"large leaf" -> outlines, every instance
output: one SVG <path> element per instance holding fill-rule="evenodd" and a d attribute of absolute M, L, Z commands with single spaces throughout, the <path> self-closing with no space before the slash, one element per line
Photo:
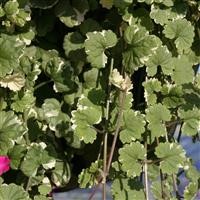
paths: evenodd
<path fill-rule="evenodd" d="M 10 111 L 6 112 L 5 111 L 1 111 L 0 114 L 0 154 L 6 154 L 8 150 L 14 146 L 14 141 L 15 141 L 25 133 L 25 130 L 22 124 L 22 123 L 14 113 L 15 112 Z"/>
<path fill-rule="evenodd" d="M 157 72 L 158 67 L 161 66 L 163 73 L 167 75 L 171 74 L 173 70 L 172 59 L 171 51 L 170 53 L 166 46 L 160 46 L 155 52 L 149 59 L 146 64 L 147 68 L 147 72 L 149 76 L 154 76 Z"/>
<path fill-rule="evenodd" d="M 120 140 L 124 143 L 130 143 L 130 142 L 141 138 L 142 133 L 144 133 L 145 129 L 145 123 L 144 116 L 138 112 L 135 112 L 131 110 L 130 110 L 126 112 L 125 112 L 123 117 L 124 121 L 124 125 L 125 124 L 122 131 L 120 133 Z"/>
<path fill-rule="evenodd" d="M 101 68 L 105 67 L 105 65 L 107 62 L 107 57 L 104 52 L 107 49 L 112 47 L 116 45 L 117 41 L 116 35 L 110 30 L 104 30 L 101 32 L 90 32 L 86 34 L 87 38 L 85 42 L 85 47 L 86 53 L 88 56 L 88 61 L 91 63 L 92 67 Z"/>
<path fill-rule="evenodd" d="M 30 200 L 30 199 L 27 192 L 26 193 L 22 186 L 19 186 L 14 184 L 10 184 L 8 185 L 1 185 L 0 190 L 0 200 Z"/>
<path fill-rule="evenodd" d="M 131 73 L 139 67 L 143 66 L 145 63 L 154 52 L 160 43 L 157 37 L 152 35 L 149 35 L 148 31 L 143 27 L 138 26 L 136 25 L 132 25 L 134 26 L 130 26 L 125 30 L 124 37 L 124 38 L 128 45 L 127 49 L 123 54 L 123 62 L 127 71 Z"/>
<path fill-rule="evenodd" d="M 136 143 L 132 142 L 132 143 L 124 145 L 124 147 L 120 149 L 119 150 L 119 160 L 122 165 L 122 170 L 127 173 L 127 176 L 130 177 L 134 177 L 139 176 L 142 170 L 142 168 L 141 161 L 145 159 L 145 150 L 143 145 L 137 142 Z"/>
<path fill-rule="evenodd" d="M 149 107 L 146 111 L 146 118 L 148 122 L 149 122 L 148 127 L 151 132 L 151 135 L 154 139 L 154 137 L 165 136 L 167 133 L 166 129 L 165 122 L 170 120 L 171 117 L 170 112 L 164 105 L 160 104 L 156 104 L 154 105 Z"/>
<path fill-rule="evenodd" d="M 194 36 L 194 28 L 191 24 L 190 22 L 185 19 L 179 19 L 172 21 L 168 22 L 166 26 L 164 28 L 164 33 L 166 37 L 170 39 L 174 39 L 177 49 L 181 51 L 181 52 L 186 49 L 187 49 L 192 46 L 192 44 Z"/>
<path fill-rule="evenodd" d="M 19 57 L 22 55 L 24 46 L 23 43 L 20 42 L 17 37 L 13 36 L 10 36 L 2 34 L 0 36 L 0 77 L 4 78 L 7 74 L 9 74 L 15 69 L 19 66 Z"/>
<path fill-rule="evenodd" d="M 174 143 L 169 143 L 165 142 L 167 143 L 160 143 L 156 148 L 155 154 L 161 159 L 160 165 L 160 169 L 161 167 L 163 173 L 165 173 L 170 174 L 177 173 L 179 168 L 184 168 L 186 159 L 185 152 L 182 147 L 181 145 Z"/>
<path fill-rule="evenodd" d="M 32 145 L 28 150 L 27 154 L 25 156 L 23 161 L 21 165 L 21 169 L 26 176 L 31 177 L 36 175 L 38 167 L 39 167 L 43 164 L 45 167 L 45 164 L 51 163 L 53 168 L 55 165 L 55 159 L 48 155 L 48 152 L 45 150 L 46 146 L 44 143 L 35 144 L 37 143 L 33 144 Z"/>
<path fill-rule="evenodd" d="M 188 59 L 188 57 L 184 55 L 181 56 L 173 59 L 174 71 L 172 75 L 172 79 L 174 80 L 177 85 L 179 85 L 192 82 L 194 78 L 194 72 L 192 67 L 193 65 Z"/>
<path fill-rule="evenodd" d="M 88 96 L 83 95 L 79 98 L 77 106 L 77 110 L 72 111 L 72 120 L 71 118 L 72 124 L 73 122 L 72 128 L 77 136 L 86 143 L 93 143 L 93 142 L 96 138 L 96 132 L 94 128 L 92 125 L 100 123 L 102 116 L 102 107 L 99 105 L 95 105 L 98 101 L 101 102 L 104 93 L 100 90 L 91 90 L 91 93 L 88 93 Z M 95 103 L 89 98 L 89 94 L 90 95 L 97 100 L 94 101 L 96 101 Z"/>

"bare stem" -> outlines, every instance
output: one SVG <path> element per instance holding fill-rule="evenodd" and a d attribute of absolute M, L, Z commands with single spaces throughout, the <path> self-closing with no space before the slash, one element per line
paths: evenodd
<path fill-rule="evenodd" d="M 109 173 L 110 168 L 114 152 L 116 144 L 116 143 L 120 129 L 121 125 L 121 121 L 123 114 L 123 109 L 126 96 L 126 91 L 121 91 L 120 94 L 120 108 L 119 113 L 117 118 L 116 129 L 114 135 L 113 141 L 110 153 L 107 166 L 106 175 Z"/>
<path fill-rule="evenodd" d="M 32 178 L 31 175 L 28 179 L 25 191 L 27 192 L 29 189 L 31 185 Z"/>
<path fill-rule="evenodd" d="M 149 200 L 149 193 L 148 178 L 148 165 L 146 161 L 144 163 L 144 174 L 145 188 L 146 200 Z M 145 142 L 146 156 L 145 160 L 146 159 L 147 161 L 147 143 Z"/>

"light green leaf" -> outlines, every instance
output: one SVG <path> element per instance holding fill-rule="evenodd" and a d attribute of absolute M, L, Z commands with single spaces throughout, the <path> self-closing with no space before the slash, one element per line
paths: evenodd
<path fill-rule="evenodd" d="M 165 122 L 170 120 L 171 118 L 170 111 L 163 105 L 159 103 L 149 107 L 146 111 L 146 118 L 149 123 L 148 125 L 148 129 L 152 132 L 151 133 L 152 138 L 161 136 L 165 136 L 167 133 L 165 125 Z"/>
<path fill-rule="evenodd" d="M 91 63 L 92 67 L 100 68 L 104 68 L 106 63 L 107 63 L 107 57 L 104 52 L 107 49 L 112 47 L 116 45 L 117 41 L 116 35 L 110 30 L 104 30 L 101 32 L 90 32 L 86 34 L 87 38 L 85 42 L 85 47 L 86 53 L 88 56 L 87 58 L 90 63 Z"/>
<path fill-rule="evenodd" d="M 193 65 L 188 59 L 188 57 L 184 55 L 179 56 L 181 57 L 175 58 L 173 59 L 174 71 L 172 75 L 172 79 L 174 80 L 177 85 L 179 85 L 192 82 L 194 78 L 194 72 L 192 67 Z"/>
<path fill-rule="evenodd" d="M 85 53 L 83 49 L 84 47 L 84 37 L 78 32 L 71 32 L 73 33 L 68 33 L 64 38 L 64 40 L 63 47 L 65 51 L 65 55 L 70 59 L 74 61 L 78 60 L 76 59 L 84 61 L 85 59 Z"/>
<path fill-rule="evenodd" d="M 147 105 L 152 105 L 157 103 L 157 97 L 156 92 L 159 92 L 161 89 L 161 83 L 158 79 L 154 78 L 150 78 L 152 79 L 146 80 L 147 81 L 143 82 L 143 85 L 145 89 L 145 91 L 144 96 L 147 103 Z"/>
<path fill-rule="evenodd" d="M 93 162 L 89 168 L 85 169 L 83 169 L 81 173 L 79 175 L 78 180 L 80 188 L 90 188 L 96 185 L 97 183 L 98 185 L 98 176 L 100 175 L 100 171 L 102 168 L 102 164 L 103 164 L 102 160 L 98 160 L 98 161 Z"/>
<path fill-rule="evenodd" d="M 154 53 L 149 59 L 146 64 L 147 68 L 147 72 L 149 76 L 154 76 L 157 72 L 158 67 L 161 66 L 162 70 L 164 74 L 169 75 L 172 73 L 173 69 L 172 61 L 172 57 L 171 53 L 166 46 L 160 46 Z"/>
<path fill-rule="evenodd" d="M 85 87 L 88 88 L 95 88 L 97 84 L 97 80 L 99 75 L 99 70 L 95 68 L 90 69 L 92 70 L 87 71 L 83 74 L 85 83 L 84 84 Z"/>
<path fill-rule="evenodd" d="M 0 39 L 0 77 L 3 78 L 8 74 L 13 73 L 11 72 L 19 66 L 19 56 L 20 58 L 23 53 L 23 50 L 24 46 L 22 42 L 19 41 L 17 37 L 1 34 Z"/>
<path fill-rule="evenodd" d="M 4 112 L 6 111 L 1 111 L 0 114 L 0 154 L 2 155 L 6 154 L 8 150 L 12 148 L 14 145 L 14 141 L 15 141 L 25 133 L 25 129 L 22 124 L 22 123 L 12 111 Z"/>
<path fill-rule="evenodd" d="M 35 97 L 33 95 L 32 91 L 28 90 L 27 90 L 21 99 L 18 95 L 17 98 L 15 100 L 11 105 L 11 107 L 14 111 L 19 112 L 23 112 L 31 108 L 35 105 Z"/>
<path fill-rule="evenodd" d="M 196 135 L 197 133 L 200 129 L 200 110 L 196 107 L 191 110 L 186 111 L 179 109 L 179 110 L 178 114 L 180 118 L 184 121 L 181 129 L 184 134 L 190 136 Z"/>
<path fill-rule="evenodd" d="M 198 191 L 198 184 L 193 182 L 189 183 L 189 184 L 184 191 L 184 199 L 187 200 L 193 200 L 197 199 L 195 198 Z"/>
<path fill-rule="evenodd" d="M 104 97 L 104 95 L 103 91 L 99 90 L 91 90 L 91 91 L 87 96 L 83 95 L 79 98 L 77 106 L 77 110 L 72 111 L 72 117 L 71 122 L 73 123 L 72 128 L 77 136 L 86 143 L 93 143 L 93 142 L 96 138 L 96 132 L 92 125 L 100 123 L 102 116 L 102 107 L 99 105 L 95 105 L 98 101 L 101 102 L 101 101 Z M 90 95 L 95 99 L 91 100 Z"/>
<path fill-rule="evenodd" d="M 155 21 L 155 23 L 163 25 L 169 23 L 167 22 L 172 21 L 177 19 L 181 19 L 185 17 L 187 13 L 187 4 L 186 4 L 183 2 L 175 1 L 173 7 L 163 7 L 163 5 L 154 5 L 154 3 L 151 7 L 150 17 Z"/>
<path fill-rule="evenodd" d="M 134 110 L 130 110 L 126 112 L 125 112 L 123 117 L 124 123 L 125 124 L 122 131 L 120 133 L 120 140 L 124 143 L 131 143 L 131 142 L 141 138 L 142 133 L 144 133 L 145 129 L 145 127 L 144 129 L 146 123 L 145 122 L 144 117 L 141 113 L 137 112 L 132 111 Z"/>
<path fill-rule="evenodd" d="M 13 15 L 17 13 L 18 11 L 19 3 L 16 1 L 7 1 L 5 5 L 4 6 L 4 10 L 7 16 L 8 15 Z"/>
<path fill-rule="evenodd" d="M 163 31 L 166 37 L 170 39 L 174 39 L 177 49 L 181 52 L 186 49 L 190 48 L 192 45 L 193 40 L 194 36 L 194 28 L 191 24 L 190 22 L 185 19 L 179 19 L 172 21 L 168 22 L 166 26 L 164 27 L 164 31 Z"/>
<path fill-rule="evenodd" d="M 160 169 L 161 167 L 163 173 L 172 174 L 174 173 L 175 174 L 178 172 L 179 168 L 184 168 L 185 166 L 186 157 L 185 152 L 181 145 L 174 143 L 169 143 L 165 142 L 167 143 L 160 143 L 156 148 L 156 149 L 155 153 L 157 157 L 161 159 L 160 165 Z"/>
<path fill-rule="evenodd" d="M 123 62 L 126 68 L 126 71 L 132 73 L 140 67 L 142 67 L 149 58 L 154 52 L 160 44 L 160 42 L 156 36 L 150 35 L 149 36 L 148 30 L 147 32 L 145 28 L 135 25 L 134 26 L 130 26 L 126 29 L 124 34 L 124 38 L 128 45 L 127 49 L 123 54 Z"/>
<path fill-rule="evenodd" d="M 22 186 L 19 186 L 14 184 L 4 185 L 5 184 L 1 185 L 0 190 L 0 200 L 30 200 L 30 199 L 27 192 L 26 193 Z"/>
<path fill-rule="evenodd" d="M 120 149 L 119 150 L 119 160 L 122 165 L 122 170 L 127 173 L 127 176 L 130 177 L 135 177 L 140 175 L 142 169 L 141 162 L 141 161 L 145 159 L 145 150 L 143 145 L 137 142 L 135 143 L 132 142 L 132 143 L 124 145 L 124 147 Z"/>
<path fill-rule="evenodd" d="M 0 78 L 0 86 L 5 88 L 9 88 L 11 90 L 15 92 L 21 90 L 22 86 L 23 88 L 25 84 L 25 79 L 23 75 L 19 73 L 15 73 L 15 74 L 5 76 L 4 78 Z"/>
<path fill-rule="evenodd" d="M 39 167 L 43 164 L 46 164 L 54 160 L 54 158 L 50 157 L 45 149 L 46 147 L 45 143 L 41 143 L 37 144 L 38 143 L 33 143 L 30 148 L 29 148 L 27 153 L 25 156 L 20 168 L 25 175 L 29 177 L 36 176 L 38 167 Z"/>

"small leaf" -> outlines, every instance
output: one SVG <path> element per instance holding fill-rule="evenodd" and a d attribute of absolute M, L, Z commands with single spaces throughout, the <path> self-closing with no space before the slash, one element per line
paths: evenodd
<path fill-rule="evenodd" d="M 193 41 L 194 35 L 194 28 L 191 24 L 190 22 L 185 19 L 179 19 L 172 21 L 167 23 L 167 24 L 164 28 L 164 33 L 167 38 L 171 39 L 175 39 L 175 43 L 178 50 L 182 51 L 191 47 Z"/>
<path fill-rule="evenodd" d="M 125 144 L 123 148 L 119 149 L 119 160 L 122 165 L 122 170 L 127 173 L 127 176 L 130 177 L 135 177 L 140 175 L 142 169 L 141 162 L 141 161 L 145 159 L 145 150 L 143 145 L 137 142 L 135 143 L 131 142 L 130 144 Z"/>
<path fill-rule="evenodd" d="M 179 168 L 184 168 L 186 159 L 185 152 L 182 147 L 178 144 L 174 143 L 169 143 L 165 142 L 167 143 L 160 143 L 156 148 L 155 154 L 162 160 L 160 163 L 160 168 L 161 168 L 163 173 L 172 174 L 176 174 Z"/>
<path fill-rule="evenodd" d="M 91 32 L 87 33 L 87 38 L 85 42 L 85 47 L 86 53 L 88 56 L 88 61 L 91 63 L 92 67 L 100 68 L 104 68 L 106 63 L 107 63 L 107 57 L 104 52 L 107 49 L 112 47 L 116 45 L 117 41 L 116 35 L 110 30 L 104 30 L 101 32 Z"/>
<path fill-rule="evenodd" d="M 122 131 L 120 133 L 120 140 L 124 143 L 131 143 L 131 142 L 141 138 L 142 133 L 144 133 L 145 129 L 145 127 L 144 129 L 146 123 L 145 122 L 143 115 L 138 112 L 134 112 L 133 110 L 128 110 L 130 111 L 125 112 L 123 118 L 124 118 L 124 122 L 125 126 L 124 126 Z"/>

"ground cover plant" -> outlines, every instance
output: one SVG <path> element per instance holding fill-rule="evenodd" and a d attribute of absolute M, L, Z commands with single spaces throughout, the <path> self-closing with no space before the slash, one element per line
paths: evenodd
<path fill-rule="evenodd" d="M 196 0 L 43 0 L 0 0 L 0 132 L 0 200 L 23 200 L 27 199 L 42 200 L 51 199 L 52 192 L 58 190 L 69 190 L 75 188 L 98 188 L 101 183 L 103 186 L 102 199 L 106 200 L 106 182 L 111 181 L 111 190 L 114 200 L 150 199 L 150 193 L 156 199 L 194 199 L 200 185 L 199 181 L 200 175 L 179 142 L 183 134 L 192 137 L 194 142 L 199 141 L 200 121 L 200 75 L 197 71 L 200 60 L 200 1 Z M 178 187 L 180 182 L 179 176 L 184 173 L 189 181 L 183 194 L 179 192 Z M 178 139 L 174 138 L 174 132 L 178 133 Z M 94 197 L 95 191 L 89 198 Z"/>

